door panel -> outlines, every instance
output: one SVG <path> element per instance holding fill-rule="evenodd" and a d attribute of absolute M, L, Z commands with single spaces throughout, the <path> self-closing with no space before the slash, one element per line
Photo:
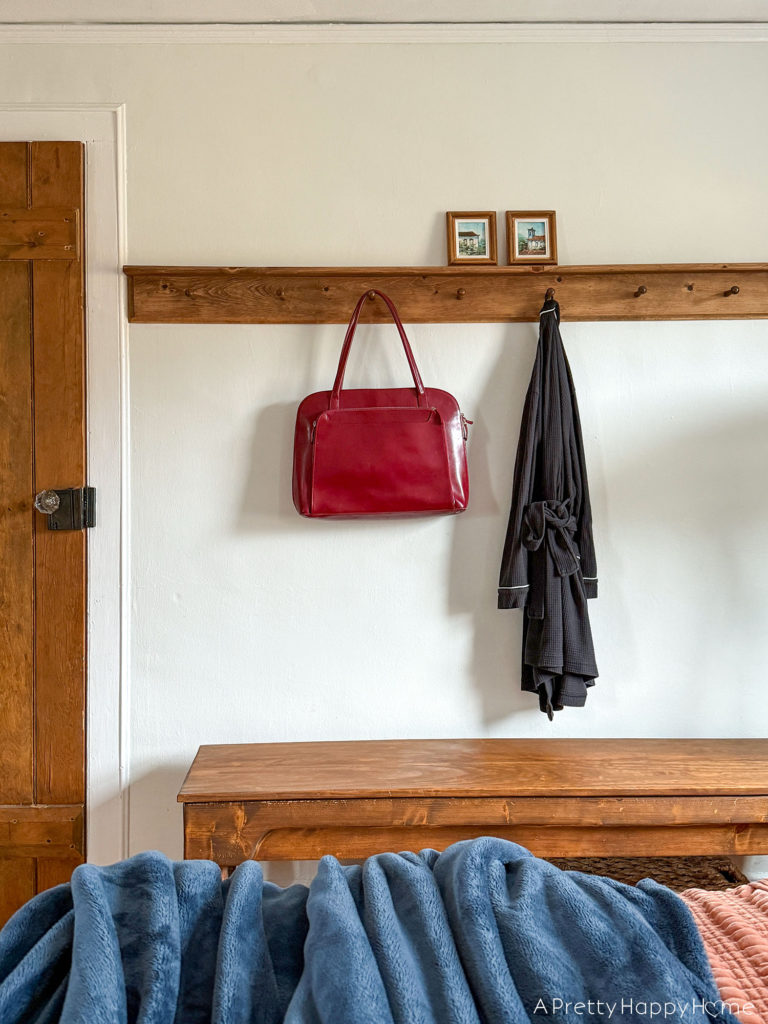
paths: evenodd
<path fill-rule="evenodd" d="M 14 858 L 12 859 L 0 859 L 0 924 L 4 923 L 20 906 L 34 895 L 36 891 L 36 860 L 29 858 Z"/>
<path fill-rule="evenodd" d="M 1 262 L 0 267 L 0 315 L 2 319 L 2 344 L 0 348 L 0 386 L 3 392 L 0 404 L 0 492 L 2 496 L 2 527 L 0 531 L 0 610 L 3 637 L 0 646 L 0 677 L 2 689 L 3 726 L 0 747 L 0 802 L 11 804 L 32 802 L 34 797 L 34 680 L 33 676 L 34 580 L 33 480 L 30 333 L 30 274 L 28 264 Z"/>
<path fill-rule="evenodd" d="M 78 142 L 0 143 L 0 488 L 0 623 L 4 641 L 0 646 L 0 695 L 4 725 L 0 754 L 0 820 L 8 825 L 0 849 L 0 922 L 34 893 L 66 879 L 84 854 L 86 626 L 86 532 L 47 530 L 47 518 L 33 509 L 35 491 L 86 485 L 83 230 L 82 226 L 84 147 Z"/>
<path fill-rule="evenodd" d="M 44 516 L 37 514 L 36 583 L 37 802 L 44 803 L 83 803 L 85 798 L 84 745 L 86 595 L 85 590 L 86 532 L 57 532 L 47 530 Z M 34 392 L 35 490 L 85 486 L 85 430 L 83 260 L 45 260 L 32 262 L 34 309 Z M 83 207 L 83 147 L 78 144 L 32 142 L 30 148 L 30 195 L 32 207 Z"/>

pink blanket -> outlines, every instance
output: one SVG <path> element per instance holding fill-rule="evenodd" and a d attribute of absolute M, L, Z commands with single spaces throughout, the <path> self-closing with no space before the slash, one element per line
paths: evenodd
<path fill-rule="evenodd" d="M 721 997 L 744 1024 L 765 1024 L 768 1020 L 768 878 L 729 890 L 714 892 L 690 888 L 681 894 L 693 915 L 704 942 Z"/>

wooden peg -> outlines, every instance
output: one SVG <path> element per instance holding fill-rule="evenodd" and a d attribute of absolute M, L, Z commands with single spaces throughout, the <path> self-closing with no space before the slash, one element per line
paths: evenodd
<path fill-rule="evenodd" d="M 724 297 L 726 297 L 732 294 L 739 294 L 740 290 L 738 286 L 734 285 L 723 293 Z"/>
<path fill-rule="evenodd" d="M 370 290 L 372 291 L 369 291 L 367 296 L 369 300 L 374 301 L 376 297 L 376 294 L 374 290 Z"/>
<path fill-rule="evenodd" d="M 466 293 L 465 287 L 464 289 L 463 287 L 458 289 L 456 294 L 457 300 L 462 300 Z"/>
<path fill-rule="evenodd" d="M 546 290 L 545 295 L 545 301 L 553 300 L 555 296 L 555 289 L 551 287 Z"/>
<path fill-rule="evenodd" d="M 634 297 L 639 297 L 647 293 L 647 287 L 643 285 L 640 285 L 634 294 Z"/>

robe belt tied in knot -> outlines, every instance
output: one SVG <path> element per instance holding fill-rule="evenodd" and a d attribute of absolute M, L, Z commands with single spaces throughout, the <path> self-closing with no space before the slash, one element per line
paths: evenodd
<path fill-rule="evenodd" d="M 529 551 L 537 551 L 545 541 L 558 575 L 562 577 L 574 574 L 579 568 L 579 553 L 574 540 L 577 524 L 566 503 L 552 500 L 531 503 L 526 509 L 523 520 L 522 544 Z"/>

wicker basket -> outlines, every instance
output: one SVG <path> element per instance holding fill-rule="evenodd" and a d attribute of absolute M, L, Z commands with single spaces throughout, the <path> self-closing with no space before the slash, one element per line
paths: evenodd
<path fill-rule="evenodd" d="M 553 864 L 562 869 L 606 876 L 634 886 L 641 879 L 650 878 L 678 892 L 690 888 L 697 888 L 709 890 L 723 890 L 746 883 L 748 880 L 728 858 L 708 857 L 664 857 L 656 858 L 628 857 L 624 858 L 548 858 Z"/>

